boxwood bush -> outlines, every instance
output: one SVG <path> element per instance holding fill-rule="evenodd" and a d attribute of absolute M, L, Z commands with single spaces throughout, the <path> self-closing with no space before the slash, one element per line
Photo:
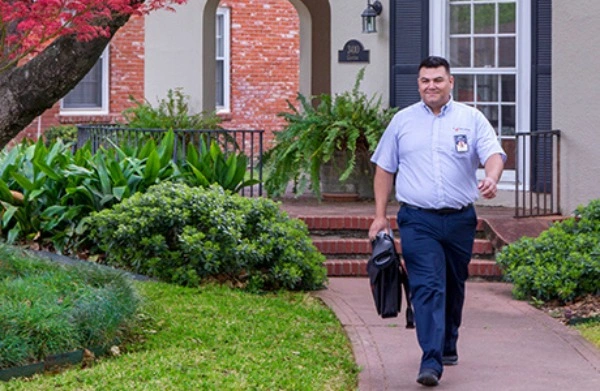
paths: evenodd
<path fill-rule="evenodd" d="M 519 298 L 528 298 L 533 297 L 538 300 L 547 301 L 557 299 L 565 302 L 586 294 L 600 294 L 600 198 L 584 206 L 577 207 L 574 217 L 554 224 L 537 238 L 523 238 L 503 248 L 497 257 L 498 263 L 503 267 L 506 278 L 514 284 L 514 295 Z"/>
<path fill-rule="evenodd" d="M 274 201 L 262 198 L 246 198 L 224 191 L 219 185 L 208 188 L 193 188 L 183 184 L 165 182 L 149 188 L 146 193 L 139 193 L 109 209 L 91 215 L 87 221 L 90 237 L 106 255 L 105 262 L 111 265 L 183 285 L 194 286 L 206 279 L 216 279 L 230 281 L 252 290 L 311 290 L 321 288 L 326 279 L 326 272 L 323 266 L 324 258 L 312 244 L 305 224 L 299 220 L 289 218 Z"/>

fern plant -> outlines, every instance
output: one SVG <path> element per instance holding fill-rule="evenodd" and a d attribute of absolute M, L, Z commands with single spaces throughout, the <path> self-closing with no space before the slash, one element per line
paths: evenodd
<path fill-rule="evenodd" d="M 381 96 L 369 97 L 360 90 L 360 84 L 364 76 L 365 67 L 358 72 L 353 90 L 333 96 L 325 94 L 308 98 L 299 93 L 296 98 L 299 103 L 298 108 L 288 101 L 289 111 L 278 114 L 287 121 L 284 130 L 275 133 L 274 147 L 265 153 L 265 167 L 267 174 L 265 188 L 271 196 L 279 196 L 283 194 L 289 182 L 293 181 L 295 194 L 302 194 L 308 186 L 317 197 L 321 197 L 320 181 L 322 164 L 332 160 L 337 152 L 347 152 L 348 160 L 341 163 L 339 181 L 347 181 L 360 160 L 368 160 L 383 132 L 395 113 L 395 108 L 382 109 Z M 313 105 L 313 100 L 319 103 Z"/>

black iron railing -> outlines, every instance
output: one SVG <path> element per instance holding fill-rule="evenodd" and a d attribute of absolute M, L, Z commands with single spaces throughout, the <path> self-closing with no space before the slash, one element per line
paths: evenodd
<path fill-rule="evenodd" d="M 263 195 L 262 189 L 263 173 L 262 169 L 263 147 L 263 130 L 220 130 L 174 130 L 174 144 L 173 160 L 186 156 L 187 149 L 191 144 L 198 149 L 201 142 L 217 142 L 225 154 L 243 152 L 248 158 L 248 174 L 250 179 L 257 179 L 260 184 L 242 189 L 241 194 L 250 197 Z M 134 129 L 122 127 L 115 125 L 78 125 L 77 149 L 90 142 L 94 154 L 101 147 L 109 148 L 114 146 L 139 145 L 153 137 L 158 144 L 167 131 L 163 129 Z"/>
<path fill-rule="evenodd" d="M 557 215 L 561 214 L 560 209 L 560 130 L 551 130 L 547 131 L 521 132 L 516 134 L 515 156 L 517 161 L 515 183 L 515 217 L 528 217 Z"/>

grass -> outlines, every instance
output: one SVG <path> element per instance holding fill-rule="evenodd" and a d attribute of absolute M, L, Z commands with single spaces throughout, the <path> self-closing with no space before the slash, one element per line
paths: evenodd
<path fill-rule="evenodd" d="M 579 324 L 574 327 L 581 333 L 583 337 L 591 342 L 600 349 L 600 318 L 596 317 L 593 320 Z"/>
<path fill-rule="evenodd" d="M 86 264 L 78 266 L 62 265 L 34 257 L 10 246 L 0 245 L 0 369 L 41 361 L 50 355 L 63 353 L 82 348 L 108 347 L 121 334 L 128 321 L 132 319 L 138 305 L 138 298 L 131 281 L 120 273 L 90 264 Z"/>
<path fill-rule="evenodd" d="M 73 368 L 56 375 L 36 376 L 29 380 L 13 380 L 5 384 L 8 390 L 191 390 L 356 390 L 358 369 L 354 361 L 351 347 L 336 316 L 311 294 L 283 292 L 273 294 L 255 295 L 217 285 L 209 285 L 194 289 L 161 283 L 147 282 L 136 284 L 147 303 L 143 311 L 145 320 L 138 332 L 139 338 L 127 347 L 127 351 L 117 357 L 102 359 L 86 369 Z"/>

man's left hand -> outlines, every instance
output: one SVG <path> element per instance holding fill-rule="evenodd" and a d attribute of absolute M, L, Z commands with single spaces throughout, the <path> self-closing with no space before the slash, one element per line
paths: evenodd
<path fill-rule="evenodd" d="M 497 192 L 497 184 L 495 180 L 490 177 L 486 177 L 480 181 L 478 185 L 478 188 L 482 196 L 487 199 L 491 199 L 495 197 Z"/>

